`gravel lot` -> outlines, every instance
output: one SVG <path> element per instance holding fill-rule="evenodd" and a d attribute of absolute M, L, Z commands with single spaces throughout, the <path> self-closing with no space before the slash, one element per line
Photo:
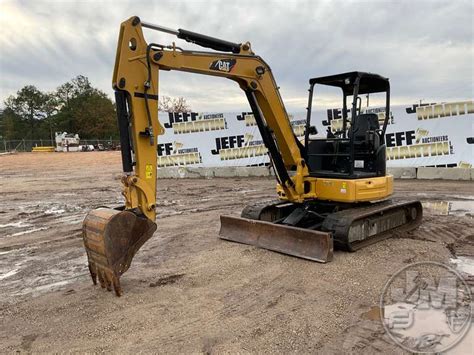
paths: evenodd
<path fill-rule="evenodd" d="M 125 295 L 119 298 L 93 285 L 88 275 L 80 231 L 82 220 L 88 210 L 104 205 L 115 206 L 121 202 L 120 187 L 121 166 L 119 152 L 91 152 L 87 153 L 24 153 L 0 156 L 0 191 L 2 198 L 0 212 L 0 352 L 59 352 L 68 351 L 91 352 L 237 352 L 351 352 L 361 353 L 374 352 L 403 353 L 384 333 L 378 315 L 377 307 L 382 287 L 392 274 L 409 263 L 428 260 L 448 263 L 456 256 L 474 256 L 473 182 L 397 180 L 395 198 L 419 198 L 426 204 L 424 222 L 416 231 L 393 237 L 355 253 L 335 252 L 334 262 L 319 264 L 217 239 L 220 214 L 238 215 L 246 203 L 274 197 L 275 181 L 270 178 L 249 178 L 182 180 L 160 180 L 158 190 L 158 229 L 154 237 L 138 253 L 130 269 L 121 279 Z M 472 277 L 465 275 L 468 282 L 474 284 Z"/>

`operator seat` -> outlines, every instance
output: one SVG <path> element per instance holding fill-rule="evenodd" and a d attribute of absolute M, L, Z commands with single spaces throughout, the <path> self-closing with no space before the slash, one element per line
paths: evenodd
<path fill-rule="evenodd" d="M 358 115 L 355 119 L 354 127 L 352 127 L 352 131 L 354 135 L 354 143 L 367 142 L 368 144 L 368 139 L 371 132 L 375 132 L 379 137 L 380 123 L 379 125 L 378 115 L 374 113 L 367 113 Z"/>
<path fill-rule="evenodd" d="M 380 124 L 378 119 L 378 115 L 374 113 L 359 114 L 355 119 L 354 125 L 351 129 L 353 133 L 354 149 L 354 156 L 356 160 L 363 160 L 364 162 L 365 170 L 373 172 L 378 176 L 384 176 L 386 173 L 386 164 L 385 145 L 381 136 Z"/>

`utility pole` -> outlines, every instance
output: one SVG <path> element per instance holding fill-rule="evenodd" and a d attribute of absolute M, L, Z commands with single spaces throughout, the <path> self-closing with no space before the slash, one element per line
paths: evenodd
<path fill-rule="evenodd" d="M 51 146 L 54 146 L 53 141 L 53 135 L 52 128 L 52 124 L 51 119 L 49 123 L 50 129 L 50 134 Z"/>

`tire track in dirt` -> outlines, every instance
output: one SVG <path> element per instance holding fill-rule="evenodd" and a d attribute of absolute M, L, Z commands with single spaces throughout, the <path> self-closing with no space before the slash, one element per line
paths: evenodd
<path fill-rule="evenodd" d="M 458 241 L 465 241 L 473 234 L 474 226 L 474 221 L 470 218 L 462 218 L 451 216 L 437 216 L 430 214 L 425 214 L 422 224 L 415 230 L 400 237 L 405 238 L 435 242 L 439 242 L 447 245 L 448 244 Z"/>
<path fill-rule="evenodd" d="M 254 319 L 259 319 L 259 323 L 267 324 L 274 316 L 266 306 L 270 300 L 279 299 L 282 295 L 282 286 L 288 282 L 288 275 L 282 273 L 269 280 L 259 282 L 256 278 L 249 281 L 254 285 L 252 288 L 240 287 L 237 290 L 229 291 L 215 301 L 219 306 L 211 309 L 206 309 L 206 322 L 205 326 L 208 331 L 215 332 L 220 328 L 234 328 L 233 324 L 235 320 L 246 317 L 250 317 Z M 175 324 L 171 329 L 160 333 L 160 337 L 155 341 L 162 346 L 171 346 L 177 343 L 185 343 L 190 339 L 194 339 L 198 338 L 202 332 L 202 326 L 203 318 L 199 313 L 192 317 Z M 186 277 L 185 277 L 180 287 L 187 288 Z M 247 333 L 249 329 L 239 329 L 240 332 Z M 199 287 L 194 283 L 192 287 Z"/>

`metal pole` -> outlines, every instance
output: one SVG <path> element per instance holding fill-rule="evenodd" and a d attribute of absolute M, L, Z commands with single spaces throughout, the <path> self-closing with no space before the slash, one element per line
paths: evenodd
<path fill-rule="evenodd" d="M 314 84 L 311 84 L 310 86 L 308 98 L 307 114 L 305 128 L 305 136 L 304 140 L 306 157 L 304 158 L 308 159 L 307 158 L 309 143 L 309 139 L 310 131 L 309 133 L 311 121 L 312 107 L 313 96 Z"/>
<path fill-rule="evenodd" d="M 50 121 L 50 134 L 51 146 L 54 146 L 53 141 L 53 135 L 52 128 L 52 124 Z"/>
<path fill-rule="evenodd" d="M 175 35 L 177 35 L 180 33 L 176 30 L 161 26 L 145 22 L 142 21 L 141 23 L 142 27 L 143 27 L 159 31 Z"/>

